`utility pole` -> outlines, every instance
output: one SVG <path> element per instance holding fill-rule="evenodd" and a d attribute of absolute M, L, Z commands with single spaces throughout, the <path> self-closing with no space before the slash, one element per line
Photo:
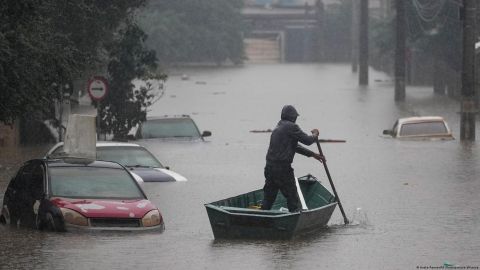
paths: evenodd
<path fill-rule="evenodd" d="M 353 73 L 356 73 L 358 70 L 358 53 L 359 47 L 358 49 L 359 39 L 359 9 L 358 0 L 351 0 L 352 2 L 352 16 L 351 21 L 352 19 L 351 30 L 351 68 Z"/>
<path fill-rule="evenodd" d="M 361 0 L 360 5 L 360 27 L 359 36 L 360 34 L 359 43 L 359 85 L 363 86 L 368 85 L 369 78 L 368 75 L 368 59 L 369 55 L 368 40 L 368 21 L 369 17 L 368 14 L 369 10 L 368 8 L 369 0 Z"/>
<path fill-rule="evenodd" d="M 475 91 L 475 52 L 476 30 L 475 20 L 476 18 L 476 0 L 463 0 L 463 54 L 462 83 L 462 88 L 461 113 L 460 136 L 462 141 L 475 141 L 475 116 L 476 112 Z"/>
<path fill-rule="evenodd" d="M 406 31 L 405 26 L 406 22 L 405 17 L 405 5 L 404 0 L 395 0 L 396 16 L 396 38 L 395 61 L 395 94 L 394 101 L 404 101 L 406 93 L 405 92 L 405 74 L 406 66 Z"/>

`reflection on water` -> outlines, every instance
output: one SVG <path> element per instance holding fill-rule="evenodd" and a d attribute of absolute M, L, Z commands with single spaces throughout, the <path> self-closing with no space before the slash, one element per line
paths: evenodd
<path fill-rule="evenodd" d="M 205 142 L 177 142 L 141 141 L 166 165 L 188 178 L 189 182 L 169 183 L 142 183 L 147 195 L 161 210 L 166 222 L 166 231 L 162 234 L 66 233 L 62 234 L 16 230 L 0 227 L 0 263 L 8 268 L 66 269 L 130 269 L 134 268 L 197 269 L 415 269 L 417 265 L 442 265 L 445 260 L 460 265 L 480 266 L 480 195 L 480 147 L 478 143 L 459 142 L 459 103 L 444 96 L 436 97 L 432 90 L 424 87 L 408 87 L 406 103 L 393 102 L 393 87 L 385 83 L 372 83 L 369 87 L 360 89 L 356 85 L 358 76 L 351 74 L 349 65 L 263 65 L 221 69 L 185 69 L 177 74 L 187 74 L 192 80 L 185 81 L 174 75 L 169 78 L 167 89 L 169 93 L 151 108 L 150 115 L 191 114 L 201 130 L 210 130 L 214 135 Z M 251 130 L 266 130 L 274 127 L 284 104 L 294 104 L 301 115 L 297 121 L 305 131 L 318 127 L 322 138 L 348 140 L 343 144 L 324 144 L 322 148 L 327 158 L 330 172 L 349 219 L 355 222 L 352 226 L 344 226 L 340 211 L 334 211 L 329 228 L 290 241 L 214 240 L 203 204 L 263 187 L 263 167 L 270 133 L 252 133 Z M 390 128 L 397 118 L 414 115 L 441 115 L 448 121 L 456 139 L 452 141 L 400 141 L 382 136 L 382 130 Z M 0 192 L 2 197 L 8 179 L 23 160 L 43 153 L 47 146 L 7 154 L 2 150 L 0 161 Z M 312 173 L 328 188 L 328 180 L 320 163 L 298 155 L 293 164 L 296 176 Z M 372 79 L 387 80 L 386 75 L 372 71 Z"/>

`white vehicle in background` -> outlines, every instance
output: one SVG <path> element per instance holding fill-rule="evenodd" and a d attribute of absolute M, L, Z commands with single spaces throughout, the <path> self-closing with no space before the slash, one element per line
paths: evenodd
<path fill-rule="evenodd" d="M 145 148 L 137 144 L 117 142 L 96 142 L 96 150 L 97 160 L 114 161 L 128 168 L 136 180 L 140 182 L 161 182 L 184 181 L 188 181 L 185 177 L 169 169 L 169 166 L 163 166 L 159 160 Z M 46 158 L 54 158 L 57 156 L 62 156 L 63 150 L 63 142 L 59 142 L 46 153 Z"/>
<path fill-rule="evenodd" d="M 132 130 L 131 139 L 142 140 L 156 139 L 165 140 L 179 140 L 204 141 L 204 138 L 212 135 L 211 131 L 204 131 L 201 133 L 193 119 L 189 115 L 167 116 L 150 116 L 136 128 Z"/>
<path fill-rule="evenodd" d="M 401 118 L 396 121 L 393 126 L 392 130 L 384 130 L 382 134 L 392 136 L 393 138 L 404 139 L 429 139 L 450 140 L 454 139 L 454 138 L 450 129 L 443 117 L 435 116 L 425 116 L 421 117 L 415 117 Z"/>

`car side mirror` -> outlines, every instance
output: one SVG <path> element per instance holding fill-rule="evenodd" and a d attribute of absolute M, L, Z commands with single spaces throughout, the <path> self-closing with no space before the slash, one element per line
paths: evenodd
<path fill-rule="evenodd" d="M 212 135 L 213 134 L 209 131 L 203 131 L 202 136 L 203 137 L 208 137 Z"/>
<path fill-rule="evenodd" d="M 163 167 L 168 170 L 170 170 L 170 167 L 168 166 Z"/>
<path fill-rule="evenodd" d="M 386 135 L 392 135 L 392 131 L 390 130 L 383 130 L 383 134 Z"/>

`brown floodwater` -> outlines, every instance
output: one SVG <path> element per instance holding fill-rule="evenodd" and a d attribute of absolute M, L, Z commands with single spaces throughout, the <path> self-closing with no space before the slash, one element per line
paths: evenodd
<path fill-rule="evenodd" d="M 429 87 L 408 87 L 406 103 L 395 103 L 392 82 L 386 75 L 372 70 L 370 87 L 357 88 L 357 75 L 350 73 L 350 65 L 332 64 L 273 64 L 269 65 L 249 65 L 237 68 L 195 68 L 178 70 L 169 77 L 166 95 L 150 108 L 149 115 L 190 114 L 201 130 L 210 130 L 214 134 L 205 141 L 141 141 L 165 164 L 188 178 L 188 182 L 168 183 L 142 183 L 147 195 L 161 210 L 166 223 L 166 230 L 162 233 L 77 232 L 57 233 L 0 227 L 0 269 L 300 269 L 415 269 L 419 266 L 436 267 L 449 263 L 454 265 L 480 267 L 480 147 L 478 143 L 464 143 L 459 140 L 459 102 L 448 97 L 435 95 Z M 322 138 L 348 140 L 343 144 L 324 144 L 323 148 L 335 186 L 352 225 L 343 226 L 340 211 L 336 209 L 327 229 L 287 241 L 215 240 L 203 204 L 263 187 L 263 169 L 270 133 L 252 133 L 251 130 L 265 130 L 273 128 L 279 119 L 281 107 L 286 104 L 294 104 L 300 114 L 297 123 L 306 131 L 318 127 Z M 414 115 L 439 115 L 445 117 L 457 139 L 450 141 L 399 141 L 382 135 L 382 130 L 391 127 L 396 119 Z M 23 160 L 41 155 L 50 146 L 37 146 L 10 152 L 0 149 L 0 199 L 10 178 Z M 322 164 L 298 155 L 293 164 L 297 177 L 309 173 L 315 175 L 329 188 Z M 188 75 L 189 80 L 182 80 L 181 74 Z M 480 132 L 477 120 L 477 137 Z"/>

